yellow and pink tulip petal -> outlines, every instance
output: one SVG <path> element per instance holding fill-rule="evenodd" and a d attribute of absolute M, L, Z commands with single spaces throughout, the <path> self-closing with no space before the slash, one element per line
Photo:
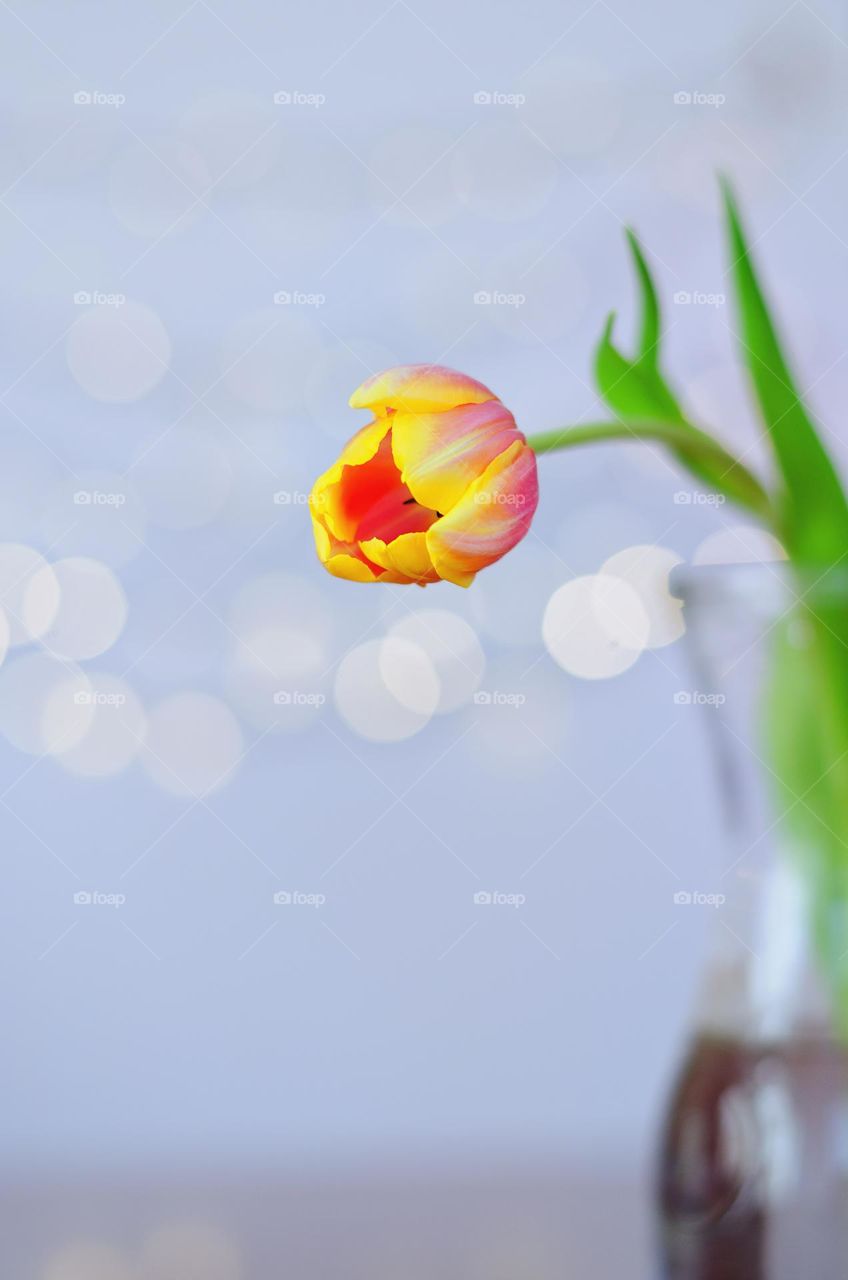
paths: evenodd
<path fill-rule="evenodd" d="M 398 366 L 373 376 L 362 383 L 350 397 L 350 408 L 368 408 L 377 416 L 390 412 L 438 412 L 466 404 L 474 404 L 497 399 L 493 392 L 476 380 L 462 373 L 437 365 L 418 364 Z"/>
<path fill-rule="evenodd" d="M 318 556 L 330 573 L 356 582 L 430 583 L 443 579 L 467 587 L 477 572 L 509 551 L 527 533 L 538 499 L 535 456 L 507 408 L 482 384 L 464 374 L 430 364 L 396 367 L 366 381 L 351 398 L 351 405 L 371 409 L 376 417 L 346 444 L 336 462 L 317 480 L 309 499 Z"/>
<path fill-rule="evenodd" d="M 467 585 L 469 577 L 498 560 L 515 546 L 527 533 L 538 503 L 538 485 L 535 453 L 522 439 L 514 443 L 494 460 L 479 478 L 471 484 L 455 507 L 431 527 L 427 535 L 428 549 L 438 576 L 460 585 Z"/>

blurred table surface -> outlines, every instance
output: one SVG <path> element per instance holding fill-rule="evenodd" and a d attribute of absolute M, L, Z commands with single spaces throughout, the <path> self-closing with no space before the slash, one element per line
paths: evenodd
<path fill-rule="evenodd" d="M 651 1227 L 647 1190 L 638 1178 L 547 1169 L 438 1170 L 388 1167 L 326 1175 L 310 1170 L 301 1176 L 249 1173 L 223 1177 L 206 1173 L 67 1178 L 25 1182 L 6 1180 L 0 1194 L 0 1273 L 5 1280 L 342 1280 L 538 1280 L 614 1277 L 618 1280 L 646 1280 L 656 1274 L 651 1265 Z"/>

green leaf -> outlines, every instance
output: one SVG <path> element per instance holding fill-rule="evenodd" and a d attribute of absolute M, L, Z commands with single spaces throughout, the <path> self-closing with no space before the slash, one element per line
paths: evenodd
<path fill-rule="evenodd" d="M 630 228 L 626 228 L 626 235 L 636 268 L 641 292 L 642 314 L 639 360 L 644 363 L 658 370 L 661 327 L 661 315 L 658 295 L 645 257 L 635 233 Z"/>
<path fill-rule="evenodd" d="M 660 366 L 661 313 L 657 292 L 646 257 L 635 234 L 628 229 L 627 238 L 636 272 L 640 295 L 640 332 L 638 354 L 629 358 L 613 343 L 612 336 L 616 313 L 609 314 L 595 354 L 595 377 L 601 396 L 623 423 L 641 422 L 676 426 L 681 430 L 667 438 L 666 443 L 677 458 L 706 489 L 723 495 L 753 510 L 762 518 L 770 519 L 770 507 L 762 488 L 745 469 L 718 444 L 711 450 L 702 446 L 707 436 L 688 421 Z M 691 438 L 691 448 L 686 445 L 682 432 Z"/>
<path fill-rule="evenodd" d="M 632 256 L 640 292 L 640 332 L 638 353 L 630 360 L 613 345 L 612 333 L 616 313 L 609 315 L 596 353 L 595 370 L 600 393 L 613 410 L 622 416 L 654 416 L 666 420 L 684 422 L 685 418 L 675 396 L 660 370 L 661 313 L 658 296 L 646 258 L 636 235 L 629 227 L 626 232 L 628 245 Z"/>
<path fill-rule="evenodd" d="M 616 314 L 611 313 L 606 323 L 595 357 L 595 375 L 601 395 L 612 409 L 622 417 L 651 417 L 678 422 L 685 420 L 673 395 L 665 383 L 652 356 L 647 359 L 641 355 L 632 361 L 624 356 L 612 342 L 612 332 Z"/>
<path fill-rule="evenodd" d="M 725 182 L 724 194 L 742 346 L 754 394 L 778 464 L 782 483 L 778 506 L 782 537 L 798 570 L 798 602 L 788 625 L 801 623 L 809 644 L 800 655 L 779 634 L 773 655 L 772 712 L 765 745 L 771 756 L 784 815 L 782 823 L 793 848 L 799 851 L 812 898 L 816 934 L 825 972 L 830 980 L 841 1030 L 848 1040 L 848 772 L 848 613 L 843 592 L 820 588 L 828 566 L 835 566 L 848 555 L 848 505 L 840 479 L 794 381 L 756 273 L 733 194 Z"/>
<path fill-rule="evenodd" d="M 848 551 L 848 504 L 836 470 L 803 403 L 785 359 L 775 327 L 755 271 L 734 197 L 726 181 L 723 188 L 734 280 L 741 332 L 740 339 L 751 382 L 782 475 L 783 491 L 781 502 L 783 534 L 789 553 L 795 561 L 823 565 L 835 563 Z"/>

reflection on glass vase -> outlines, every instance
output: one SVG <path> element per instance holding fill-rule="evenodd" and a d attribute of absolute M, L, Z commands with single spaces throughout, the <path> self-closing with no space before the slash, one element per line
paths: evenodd
<path fill-rule="evenodd" d="M 657 1194 L 661 1275 L 672 1280 L 835 1280 L 848 1274 L 848 1056 L 839 1037 L 813 931 L 810 866 L 793 846 L 793 824 L 786 820 L 785 797 L 778 802 L 769 742 L 768 690 L 775 673 L 774 648 L 787 636 L 803 660 L 808 637 L 794 602 L 799 591 L 785 567 L 769 566 L 692 571 L 680 588 L 686 602 L 687 631 L 705 726 L 713 745 L 728 836 L 717 877 L 709 943 L 690 1042 L 666 1107 L 660 1142 Z M 796 793 L 790 805 L 809 803 Z"/>

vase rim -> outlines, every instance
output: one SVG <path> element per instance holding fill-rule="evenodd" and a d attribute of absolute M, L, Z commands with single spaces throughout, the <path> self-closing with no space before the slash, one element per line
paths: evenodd
<path fill-rule="evenodd" d="M 786 559 L 770 562 L 735 563 L 708 565 L 679 565 L 670 573 L 669 584 L 671 594 L 695 608 L 748 605 L 758 610 L 773 608 L 775 612 L 782 612 L 793 605 L 831 603 L 848 603 L 848 562 L 831 566 L 796 565 Z"/>

